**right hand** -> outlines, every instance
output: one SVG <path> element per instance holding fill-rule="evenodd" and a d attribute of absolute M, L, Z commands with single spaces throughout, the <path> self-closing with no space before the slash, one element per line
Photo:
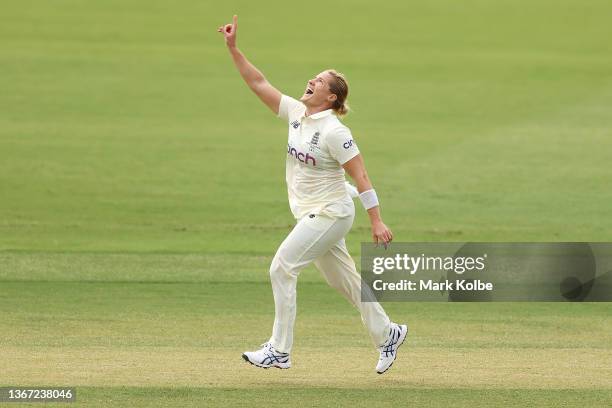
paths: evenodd
<path fill-rule="evenodd" d="M 218 28 L 218 32 L 221 32 L 224 36 L 226 44 L 228 47 L 232 48 L 236 46 L 237 19 L 237 15 L 233 15 L 233 24 L 226 24 Z"/>
<path fill-rule="evenodd" d="M 380 220 L 376 222 L 372 223 L 372 238 L 377 247 L 380 244 L 382 244 L 386 250 L 388 246 L 393 239 L 393 235 L 390 229 Z"/>

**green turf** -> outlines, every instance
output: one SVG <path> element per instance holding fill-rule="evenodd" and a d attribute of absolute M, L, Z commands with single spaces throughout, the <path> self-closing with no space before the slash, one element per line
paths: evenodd
<path fill-rule="evenodd" d="M 502 406 L 575 407 L 605 407 L 612 396 L 612 392 L 603 390 L 587 394 L 577 390 L 553 390 L 546 392 L 535 390 L 495 390 L 479 389 L 475 390 L 435 389 L 412 390 L 408 392 L 404 389 L 386 389 L 384 399 L 368 390 L 358 389 L 314 388 L 280 388 L 274 393 L 277 400 L 290 401 L 304 401 L 304 406 L 365 406 L 396 407 L 399 403 L 425 407 L 434 406 L 469 407 L 480 406 L 485 400 L 488 406 Z M 188 407 L 219 406 L 219 400 L 230 406 L 284 406 L 277 401 L 271 404 L 269 391 L 260 389 L 248 390 L 237 388 L 216 389 L 187 387 L 181 388 L 138 388 L 134 387 L 98 388 L 79 388 L 80 394 L 76 393 L 78 401 L 92 407 L 105 407 L 111 404 L 115 406 L 146 407 Z M 38 407 L 42 404 L 19 404 L 19 407 Z M 74 404 L 53 404 L 53 406 L 70 407 Z"/>
<path fill-rule="evenodd" d="M 612 399 L 612 321 L 609 304 L 523 303 L 452 304 L 448 303 L 387 303 L 386 310 L 396 319 L 409 322 L 411 332 L 401 357 L 386 376 L 377 376 L 372 369 L 377 357 L 355 311 L 311 270 L 304 271 L 298 290 L 299 303 L 293 368 L 287 371 L 255 369 L 240 359 L 241 351 L 269 336 L 273 307 L 266 275 L 251 272 L 251 280 L 230 270 L 219 270 L 214 274 L 190 273 L 189 256 L 165 255 L 151 255 L 158 265 L 176 265 L 173 270 L 137 269 L 129 256 L 112 256 L 100 267 L 117 274 L 95 279 L 75 280 L 72 268 L 97 264 L 90 254 L 42 255 L 4 253 L 2 261 L 15 273 L 1 277 L 0 307 L 4 314 L 0 324 L 3 357 L 0 361 L 1 384 L 43 384 L 76 386 L 81 406 L 197 406 L 202 404 L 266 406 L 269 393 L 306 404 L 320 405 L 361 403 L 374 406 L 402 403 L 433 406 L 470 406 L 484 398 L 489 406 L 505 406 L 510 403 L 537 406 L 606 406 Z M 28 271 L 37 277 L 41 269 L 58 270 L 67 255 L 76 265 L 51 275 L 49 281 L 22 279 Z"/>
<path fill-rule="evenodd" d="M 381 199 L 384 218 L 398 241 L 610 241 L 612 237 L 612 165 L 612 34 L 610 2 L 568 0 L 364 1 L 288 3 L 277 1 L 248 2 L 148 1 L 4 0 L 0 20 L 0 384 L 78 385 L 80 406 L 126 406 L 267 405 L 270 394 L 297 405 L 532 406 L 610 406 L 612 398 L 612 310 L 608 304 L 431 304 L 401 303 L 385 305 L 393 318 L 409 321 L 413 331 L 402 358 L 387 376 L 372 375 L 375 357 L 355 312 L 309 268 L 301 277 L 294 368 L 286 372 L 256 370 L 241 363 L 240 352 L 267 339 L 273 307 L 267 276 L 268 263 L 292 224 L 284 184 L 285 126 L 253 97 L 238 78 L 215 27 L 240 14 L 239 45 L 283 92 L 297 97 L 309 77 L 330 66 L 348 75 L 354 112 L 347 118 Z M 367 217 L 360 211 L 347 242 L 354 256 L 369 235 Z M 331 345 L 344 345 L 342 357 L 327 365 Z"/>
<path fill-rule="evenodd" d="M 550 1 L 456 2 L 312 2 L 308 9 L 289 9 L 273 3 L 208 4 L 191 1 L 170 3 L 143 1 L 82 2 L 53 0 L 44 2 L 5 0 L 0 23 L 0 89 L 0 177 L 1 249 L 43 250 L 217 252 L 270 253 L 291 223 L 283 182 L 285 126 L 254 98 L 238 77 L 215 28 L 235 11 L 241 14 L 240 45 L 280 89 L 292 95 L 300 94 L 307 79 L 329 65 L 347 73 L 352 89 L 350 99 L 355 111 L 347 120 L 365 156 L 371 176 L 381 196 L 385 218 L 399 240 L 609 240 L 612 221 L 611 165 L 612 52 L 609 2 Z M 353 247 L 366 236 L 367 219 L 361 214 L 350 237 Z M 324 6 L 326 19 L 312 19 L 306 11 Z M 334 29 L 325 30 L 327 18 L 334 21 Z"/>

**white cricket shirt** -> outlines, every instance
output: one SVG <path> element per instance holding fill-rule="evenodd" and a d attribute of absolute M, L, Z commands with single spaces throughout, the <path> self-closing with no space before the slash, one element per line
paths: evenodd
<path fill-rule="evenodd" d="M 345 172 L 341 165 L 357 155 L 359 151 L 349 129 L 341 123 L 331 109 L 305 117 L 306 106 L 299 101 L 283 94 L 280 104 L 278 116 L 287 121 L 289 129 L 286 164 L 286 178 L 290 208 L 296 220 L 310 214 L 324 214 L 334 217 L 345 217 L 354 213 L 354 206 L 345 186 Z"/>

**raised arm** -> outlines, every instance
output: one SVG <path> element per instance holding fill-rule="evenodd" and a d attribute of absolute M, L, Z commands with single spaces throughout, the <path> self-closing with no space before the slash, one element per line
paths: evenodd
<path fill-rule="evenodd" d="M 360 194 L 360 198 L 364 197 L 364 193 L 370 195 L 375 194 L 367 173 L 363 159 L 360 153 L 343 164 L 343 167 L 357 185 L 357 189 Z M 376 244 L 381 243 L 386 247 L 388 243 L 392 241 L 393 235 L 391 231 L 383 222 L 381 217 L 379 205 L 377 205 L 366 210 L 370 219 L 372 231 L 372 239 Z"/>
<path fill-rule="evenodd" d="M 218 32 L 221 32 L 224 36 L 226 44 L 236 66 L 242 77 L 251 90 L 258 96 L 263 103 L 267 106 L 277 115 L 280 103 L 282 94 L 270 84 L 261 72 L 252 64 L 248 60 L 236 46 L 237 20 L 237 15 L 233 15 L 233 24 L 227 24 L 218 28 Z"/>

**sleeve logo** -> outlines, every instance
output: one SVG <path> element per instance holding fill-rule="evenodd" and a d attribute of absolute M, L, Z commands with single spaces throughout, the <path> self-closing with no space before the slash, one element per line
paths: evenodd
<path fill-rule="evenodd" d="M 346 149 L 348 149 L 353 146 L 354 142 L 353 139 L 350 139 L 350 140 L 344 143 L 343 146 Z"/>

